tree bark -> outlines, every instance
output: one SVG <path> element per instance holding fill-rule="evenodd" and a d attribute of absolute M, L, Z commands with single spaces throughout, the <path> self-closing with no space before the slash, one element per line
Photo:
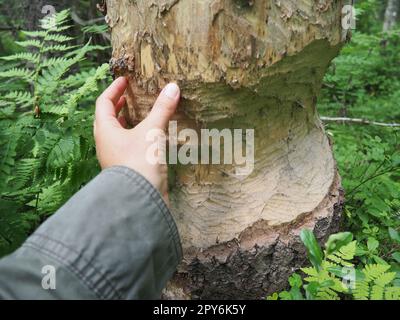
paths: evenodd
<path fill-rule="evenodd" d="M 400 8 L 400 1 L 398 0 L 388 0 L 387 6 L 385 12 L 384 18 L 383 31 L 385 32 L 389 31 L 395 27 L 397 20 L 398 16 L 398 12 Z"/>
<path fill-rule="evenodd" d="M 199 132 L 203 128 L 255 129 L 255 156 L 254 170 L 249 176 L 239 177 L 233 173 L 239 165 L 178 165 L 169 167 L 172 185 L 170 192 L 171 208 L 181 236 L 185 257 L 175 277 L 165 291 L 165 298 L 260 298 L 287 285 L 287 276 L 306 262 L 306 254 L 298 239 L 301 228 L 314 229 L 320 241 L 338 229 L 343 196 L 330 144 L 316 110 L 316 100 L 327 66 L 338 53 L 349 33 L 341 27 L 341 11 L 346 1 L 318 0 L 283 1 L 271 0 L 157 0 L 151 1 L 107 0 L 107 20 L 111 29 L 113 52 L 111 66 L 115 74 L 129 76 L 130 84 L 127 94 L 128 107 L 126 115 L 133 125 L 145 117 L 162 87 L 170 81 L 177 81 L 182 90 L 182 100 L 176 117 L 179 129 L 192 128 Z"/>

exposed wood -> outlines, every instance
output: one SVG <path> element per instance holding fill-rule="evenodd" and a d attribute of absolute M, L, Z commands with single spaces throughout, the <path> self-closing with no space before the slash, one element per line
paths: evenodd
<path fill-rule="evenodd" d="M 249 176 L 239 177 L 234 174 L 237 165 L 213 165 L 171 166 L 172 188 L 170 194 L 173 214 L 179 229 L 185 252 L 185 260 L 165 296 L 177 296 L 180 291 L 185 297 L 259 297 L 282 286 L 288 273 L 305 261 L 304 251 L 298 243 L 297 235 L 301 228 L 307 226 L 316 230 L 321 239 L 337 228 L 342 200 L 339 180 L 329 141 L 316 111 L 316 99 L 327 66 L 337 54 L 348 36 L 347 31 L 341 29 L 341 10 L 346 1 L 319 0 L 282 1 L 268 0 L 250 1 L 222 0 L 184 0 L 126 1 L 107 0 L 107 18 L 112 34 L 113 58 L 110 62 L 116 75 L 127 75 L 130 79 L 130 87 L 127 93 L 128 108 L 127 116 L 133 125 L 143 119 L 150 109 L 161 87 L 170 81 L 177 81 L 182 89 L 183 99 L 177 116 L 179 128 L 191 128 L 198 131 L 202 128 L 255 129 L 255 169 Z"/>

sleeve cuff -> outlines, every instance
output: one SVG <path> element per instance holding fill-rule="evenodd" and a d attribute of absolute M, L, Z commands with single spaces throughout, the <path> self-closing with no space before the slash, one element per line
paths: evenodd
<path fill-rule="evenodd" d="M 104 170 L 84 188 L 75 195 L 55 214 L 46 221 L 25 243 L 24 247 L 30 247 L 51 258 L 56 260 L 72 273 L 100 299 L 149 299 L 158 298 L 166 283 L 173 274 L 182 258 L 182 249 L 177 227 L 168 208 L 157 189 L 140 174 L 130 168 L 118 166 Z"/>

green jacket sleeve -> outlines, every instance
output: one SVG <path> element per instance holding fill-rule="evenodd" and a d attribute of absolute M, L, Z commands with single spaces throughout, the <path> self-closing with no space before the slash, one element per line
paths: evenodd
<path fill-rule="evenodd" d="M 158 299 L 166 283 L 172 276 L 183 255 L 177 228 L 169 211 L 158 191 L 144 178 L 134 171 L 125 167 L 114 167 L 103 171 L 84 188 L 75 195 L 59 210 L 51 217 L 13 254 L 0 260 L 0 297 L 5 299 Z M 51 276 L 53 270 L 55 277 L 51 280 L 45 276 Z"/>

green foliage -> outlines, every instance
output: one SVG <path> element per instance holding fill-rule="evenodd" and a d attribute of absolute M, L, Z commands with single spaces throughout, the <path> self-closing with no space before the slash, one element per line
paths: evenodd
<path fill-rule="evenodd" d="M 342 298 L 361 300 L 400 300 L 400 286 L 398 282 L 400 278 L 400 273 L 396 273 L 392 267 L 384 261 L 380 264 L 368 264 L 362 267 L 355 265 L 355 260 L 358 250 L 357 241 L 353 241 L 351 233 L 346 232 L 331 235 L 326 243 L 323 258 L 318 266 L 314 265 L 313 260 L 309 260 L 314 266 L 300 269 L 304 275 L 303 279 L 300 274 L 295 273 L 289 279 L 290 290 L 279 293 L 275 293 L 267 298 L 269 300 L 338 300 Z M 308 230 L 303 230 L 302 233 L 308 235 L 302 238 L 308 252 L 318 252 L 322 250 L 319 246 L 312 232 Z"/>
<path fill-rule="evenodd" d="M 334 143 L 334 151 L 346 194 L 344 229 L 349 231 L 330 236 L 321 259 L 319 246 L 311 232 L 306 230 L 302 232 L 302 239 L 306 247 L 312 267 L 302 269 L 304 279 L 295 274 L 289 280 L 290 290 L 272 295 L 269 299 L 390 299 L 399 300 L 400 256 L 400 156 L 399 129 L 360 125 L 348 125 L 341 123 L 329 123 L 326 128 Z M 319 102 L 319 109 L 322 114 L 335 117 L 363 118 L 375 121 L 391 123 L 400 123 L 400 63 L 400 31 L 394 30 L 385 34 L 381 32 L 382 24 L 377 17 L 382 16 L 385 8 L 379 0 L 362 0 L 357 3 L 357 29 L 354 33 L 351 41 L 342 51 L 341 55 L 334 60 L 325 78 L 322 92 Z M 349 284 L 343 287 L 342 281 Z"/>
<path fill-rule="evenodd" d="M 386 128 L 370 126 L 349 126 L 338 124 L 329 124 L 328 129 L 335 143 L 334 149 L 346 193 L 346 228 L 353 232 L 360 245 L 360 259 L 365 263 L 381 263 L 382 259 L 394 263 L 398 263 L 400 248 L 399 243 L 394 235 L 400 228 L 400 153 L 399 132 L 398 128 Z M 368 35 L 356 32 L 351 43 L 344 49 L 342 54 L 335 60 L 326 77 L 320 107 L 323 113 L 335 116 L 359 117 L 384 122 L 400 122 L 399 98 L 400 94 L 399 66 L 400 54 L 400 38 L 398 30 L 385 35 L 379 33 Z"/>
<path fill-rule="evenodd" d="M 100 49 L 104 48 L 87 44 L 83 46 L 71 45 L 72 37 L 63 34 L 69 27 L 69 11 L 63 11 L 43 21 L 41 31 L 23 31 L 25 39 L 16 43 L 24 50 L 1 58 L 10 67 L 0 70 L 0 79 L 8 85 L 0 88 L 0 186 L 1 193 L 0 204 L 0 255 L 6 254 L 18 246 L 37 225 L 56 210 L 99 171 L 95 155 L 94 142 L 92 136 L 93 106 L 101 81 L 107 78 L 108 64 L 95 68 L 89 63 L 82 64 L 86 55 Z M 9 84 L 13 84 L 14 90 L 9 91 Z"/>
<path fill-rule="evenodd" d="M 381 34 L 364 34 L 356 31 L 353 35 L 351 41 L 342 51 L 341 55 L 334 60 L 325 78 L 323 94 L 320 100 L 320 105 L 326 113 L 339 114 L 343 116 L 368 118 L 378 121 L 393 121 L 400 116 L 400 110 L 394 107 L 398 102 L 400 88 L 399 69 L 400 49 L 400 34 L 397 30 L 385 35 Z"/>
<path fill-rule="evenodd" d="M 400 156 L 399 129 L 360 125 L 346 125 L 338 123 L 331 123 L 326 126 L 334 143 L 334 150 L 346 194 L 346 218 L 344 227 L 353 233 L 358 242 L 358 258 L 362 264 L 381 264 L 385 261 L 399 269 L 400 245 L 397 237 L 400 227 Z M 344 48 L 340 56 L 334 60 L 325 79 L 319 106 L 321 113 L 331 116 L 341 116 L 361 118 L 390 123 L 400 123 L 400 110 L 399 106 L 400 96 L 400 31 L 396 30 L 382 34 L 382 24 L 377 17 L 382 16 L 385 8 L 379 0 L 362 0 L 356 5 L 359 9 L 357 28 L 350 43 Z"/>
<path fill-rule="evenodd" d="M 316 269 L 320 269 L 322 264 L 323 254 L 321 249 L 319 245 L 314 236 L 310 230 L 305 229 L 301 231 L 300 237 L 301 239 L 306 246 L 309 259 L 313 265 Z"/>
<path fill-rule="evenodd" d="M 356 6 L 357 30 L 358 30 L 368 34 L 375 33 L 379 32 L 382 28 L 383 23 L 379 18 L 379 16 L 383 16 L 385 8 L 385 3 L 381 0 L 355 0 Z"/>

